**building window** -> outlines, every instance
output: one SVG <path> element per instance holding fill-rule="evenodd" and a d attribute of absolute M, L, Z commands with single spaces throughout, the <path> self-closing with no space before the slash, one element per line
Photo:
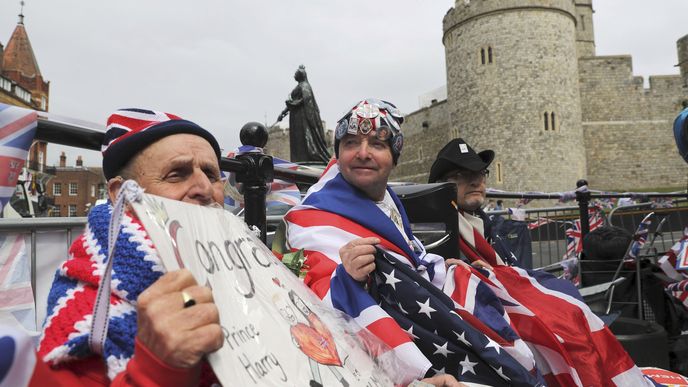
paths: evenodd
<path fill-rule="evenodd" d="M 96 193 L 96 188 L 95 184 L 92 184 L 91 187 L 91 197 L 95 197 Z"/>
<path fill-rule="evenodd" d="M 10 80 L 6 79 L 7 78 L 0 77 L 0 88 L 1 88 L 9 92 L 11 92 L 12 88 L 12 84 Z"/>
<path fill-rule="evenodd" d="M 41 108 L 42 110 L 46 110 L 47 108 L 47 99 L 45 97 L 41 97 Z"/>
<path fill-rule="evenodd" d="M 480 48 L 481 62 L 482 65 L 495 63 L 494 62 L 493 48 L 490 46 L 485 47 Z"/>
<path fill-rule="evenodd" d="M 61 192 L 62 192 L 61 188 L 61 183 L 54 183 L 53 186 L 53 196 L 61 196 Z"/>
<path fill-rule="evenodd" d="M 555 131 L 557 128 L 556 112 L 546 112 L 543 114 L 544 122 L 544 130 L 546 131 L 550 131 L 548 130 Z"/>
<path fill-rule="evenodd" d="M 500 162 L 496 162 L 495 165 L 496 174 L 495 172 L 496 183 L 498 184 L 502 184 L 503 182 L 503 174 L 502 163 Z"/>
<path fill-rule="evenodd" d="M 76 183 L 69 183 L 69 196 L 76 196 L 78 193 L 78 184 Z"/>
<path fill-rule="evenodd" d="M 26 102 L 31 103 L 31 96 L 30 92 L 18 86 L 15 86 L 15 93 L 18 97 Z"/>
<path fill-rule="evenodd" d="M 418 159 L 421 160 L 422 160 L 424 156 L 423 155 L 423 148 L 421 145 L 418 149 Z"/>
<path fill-rule="evenodd" d="M 451 129 L 451 139 L 459 138 L 459 130 L 458 128 L 455 128 Z"/>
<path fill-rule="evenodd" d="M 60 206 L 56 206 L 52 208 L 51 215 L 53 217 L 60 217 L 61 215 L 61 210 L 60 212 L 61 207 Z"/>
<path fill-rule="evenodd" d="M 580 15 L 581 25 L 581 29 L 584 30 L 585 30 L 585 17 L 584 15 Z"/>
<path fill-rule="evenodd" d="M 99 184 L 98 185 L 98 198 L 101 199 L 105 199 L 106 195 L 105 188 L 105 184 L 101 183 Z"/>
<path fill-rule="evenodd" d="M 75 204 L 70 204 L 68 207 L 69 210 L 68 215 L 70 217 L 76 217 L 77 215 L 77 205 Z"/>

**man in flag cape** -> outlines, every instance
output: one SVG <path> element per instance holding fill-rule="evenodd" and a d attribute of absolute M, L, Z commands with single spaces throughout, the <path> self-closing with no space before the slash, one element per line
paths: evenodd
<path fill-rule="evenodd" d="M 301 204 L 286 214 L 288 246 L 294 251 L 303 250 L 306 255 L 304 282 L 328 304 L 349 314 L 361 325 L 382 339 L 418 378 L 448 373 L 462 380 L 492 385 L 543 385 L 541 377 L 534 366 L 533 355 L 511 327 L 493 293 L 485 286 L 476 284 L 476 292 L 489 301 L 475 307 L 472 301 L 465 306 L 457 304 L 439 291 L 447 278 L 447 270 L 443 258 L 426 252 L 422 244 L 413 235 L 405 212 L 394 192 L 387 187 L 388 178 L 400 155 L 403 144 L 401 129 L 402 117 L 392 104 L 374 99 L 366 99 L 353 107 L 339 122 L 335 136 L 336 162 L 332 162 L 318 183 L 311 188 Z M 475 318 L 473 313 L 485 316 L 486 324 Z M 461 265 L 460 272 L 470 274 L 470 270 Z"/>
<path fill-rule="evenodd" d="M 356 321 L 388 344 L 391 351 L 406 363 L 407 369 L 419 377 L 449 373 L 464 381 L 495 386 L 506 385 L 565 385 L 631 385 L 644 382 L 641 374 L 613 336 L 581 301 L 548 288 L 525 271 L 503 266 L 503 261 L 479 233 L 463 225 L 461 252 L 473 261 L 482 260 L 493 266 L 492 270 L 477 270 L 465 264 L 451 265 L 447 271 L 443 257 L 428 253 L 411 232 L 406 214 L 397 197 L 387 185 L 387 180 L 401 153 L 403 138 L 401 131 L 402 117 L 391 103 L 368 98 L 357 104 L 339 121 L 335 135 L 336 162 L 332 162 L 317 184 L 310 189 L 303 201 L 286 215 L 288 247 L 293 251 L 302 250 L 306 258 L 303 269 L 305 283 L 326 303 L 349 314 Z M 567 303 L 559 312 L 545 319 L 541 315 L 556 307 L 539 303 Z M 582 324 L 573 329 L 568 324 Z M 576 338 L 581 331 L 589 333 Z"/>

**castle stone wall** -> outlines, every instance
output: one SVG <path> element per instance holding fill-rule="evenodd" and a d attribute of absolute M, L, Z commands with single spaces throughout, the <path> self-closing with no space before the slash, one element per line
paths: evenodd
<path fill-rule="evenodd" d="M 673 187 L 680 188 L 684 186 L 688 168 L 676 151 L 672 131 L 672 124 L 686 97 L 680 75 L 654 76 L 649 77 L 649 88 L 645 89 L 642 77 L 634 76 L 632 70 L 632 60 L 630 56 L 604 56 L 592 58 L 583 58 L 579 61 L 580 75 L 580 87 L 589 182 L 591 187 L 610 190 L 637 190 Z"/>
<path fill-rule="evenodd" d="M 447 100 L 443 100 L 425 108 L 421 109 L 406 116 L 402 128 L 404 135 L 404 147 L 398 163 L 391 176 L 390 180 L 397 181 L 427 183 L 430 168 L 438 152 L 453 136 L 449 120 Z"/>
<path fill-rule="evenodd" d="M 459 130 L 459 135 L 476 149 L 494 149 L 496 153 L 495 163 L 501 163 L 503 184 L 497 188 L 514 191 L 538 190 L 543 191 L 562 191 L 572 189 L 578 179 L 585 177 L 586 165 L 581 119 L 577 61 L 575 13 L 573 1 L 495 1 L 456 3 L 455 9 L 447 14 L 444 20 L 449 110 L 450 120 Z M 493 50 L 493 63 L 482 64 L 481 50 L 485 46 Z M 546 131 L 543 120 L 546 112 L 550 118 L 553 111 L 555 115 L 554 131 L 550 122 Z M 490 180 L 497 179 L 493 171 Z"/>

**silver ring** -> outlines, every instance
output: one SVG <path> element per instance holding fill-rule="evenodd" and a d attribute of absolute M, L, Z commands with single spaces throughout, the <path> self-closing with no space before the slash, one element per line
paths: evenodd
<path fill-rule="evenodd" d="M 187 308 L 195 305 L 196 303 L 195 299 L 190 296 L 187 292 L 183 291 L 181 291 L 181 293 L 183 300 L 183 304 L 184 308 Z"/>

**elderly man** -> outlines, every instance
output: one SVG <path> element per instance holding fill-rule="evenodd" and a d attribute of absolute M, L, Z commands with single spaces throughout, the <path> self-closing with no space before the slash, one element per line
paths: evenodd
<path fill-rule="evenodd" d="M 457 190 L 457 207 L 463 214 L 464 218 L 486 238 L 490 236 L 490 222 L 482 208 L 485 203 L 486 195 L 486 182 L 489 175 L 489 167 L 494 158 L 495 154 L 493 150 L 483 150 L 477 154 L 461 137 L 452 140 L 441 149 L 431 168 L 428 183 L 445 182 L 452 182 L 456 184 Z"/>
<path fill-rule="evenodd" d="M 202 358 L 221 347 L 223 340 L 217 309 L 208 288 L 199 286 L 187 270 L 166 273 L 155 249 L 138 219 L 127 213 L 120 228 L 113 262 L 108 329 L 101 354 L 96 352 L 88 345 L 95 299 L 107 252 L 108 228 L 111 206 L 106 204 L 94 207 L 89 215 L 86 230 L 71 246 L 69 259 L 58 269 L 48 300 L 48 312 L 38 353 L 40 358 L 52 366 L 52 378 L 56 384 L 75 385 L 170 385 L 181 386 L 207 384 L 216 379 Z M 219 168 L 220 148 L 212 134 L 194 123 L 170 114 L 140 109 L 122 109 L 110 116 L 102 149 L 104 174 L 108 181 L 108 193 L 113 202 L 124 180 L 133 179 L 148 193 L 199 205 L 209 205 L 223 202 L 223 190 Z"/>
<path fill-rule="evenodd" d="M 336 163 L 332 163 L 315 186 L 311 188 L 302 202 L 286 215 L 288 247 L 294 251 L 303 250 L 306 257 L 302 270 L 305 274 L 304 281 L 324 302 L 344 312 L 385 342 L 405 364 L 398 372 L 418 378 L 425 377 L 448 378 L 452 375 L 470 381 L 492 385 L 507 385 L 506 380 L 493 371 L 509 363 L 509 379 L 517 381 L 513 385 L 538 385 L 538 377 L 512 358 L 504 360 L 493 358 L 494 352 L 479 360 L 472 349 L 467 353 L 461 342 L 482 346 L 488 341 L 484 335 L 464 322 L 453 319 L 452 309 L 445 309 L 442 317 L 430 318 L 445 298 L 437 294 L 448 278 L 444 258 L 426 252 L 419 240 L 413 236 L 404 210 L 399 200 L 387 184 L 390 173 L 397 163 L 403 146 L 402 117 L 394 105 L 375 99 L 366 99 L 355 105 L 338 123 L 335 135 Z M 500 333 L 511 332 L 507 322 L 501 321 Z M 419 296 L 404 293 L 423 288 Z M 458 329 L 455 335 L 446 330 L 451 326 Z M 384 259 L 376 257 L 376 251 L 384 252 Z M 464 266 L 462 273 L 470 276 L 470 269 Z M 429 379 L 440 385 L 445 382 Z M 419 320 L 411 321 L 420 314 Z"/>

